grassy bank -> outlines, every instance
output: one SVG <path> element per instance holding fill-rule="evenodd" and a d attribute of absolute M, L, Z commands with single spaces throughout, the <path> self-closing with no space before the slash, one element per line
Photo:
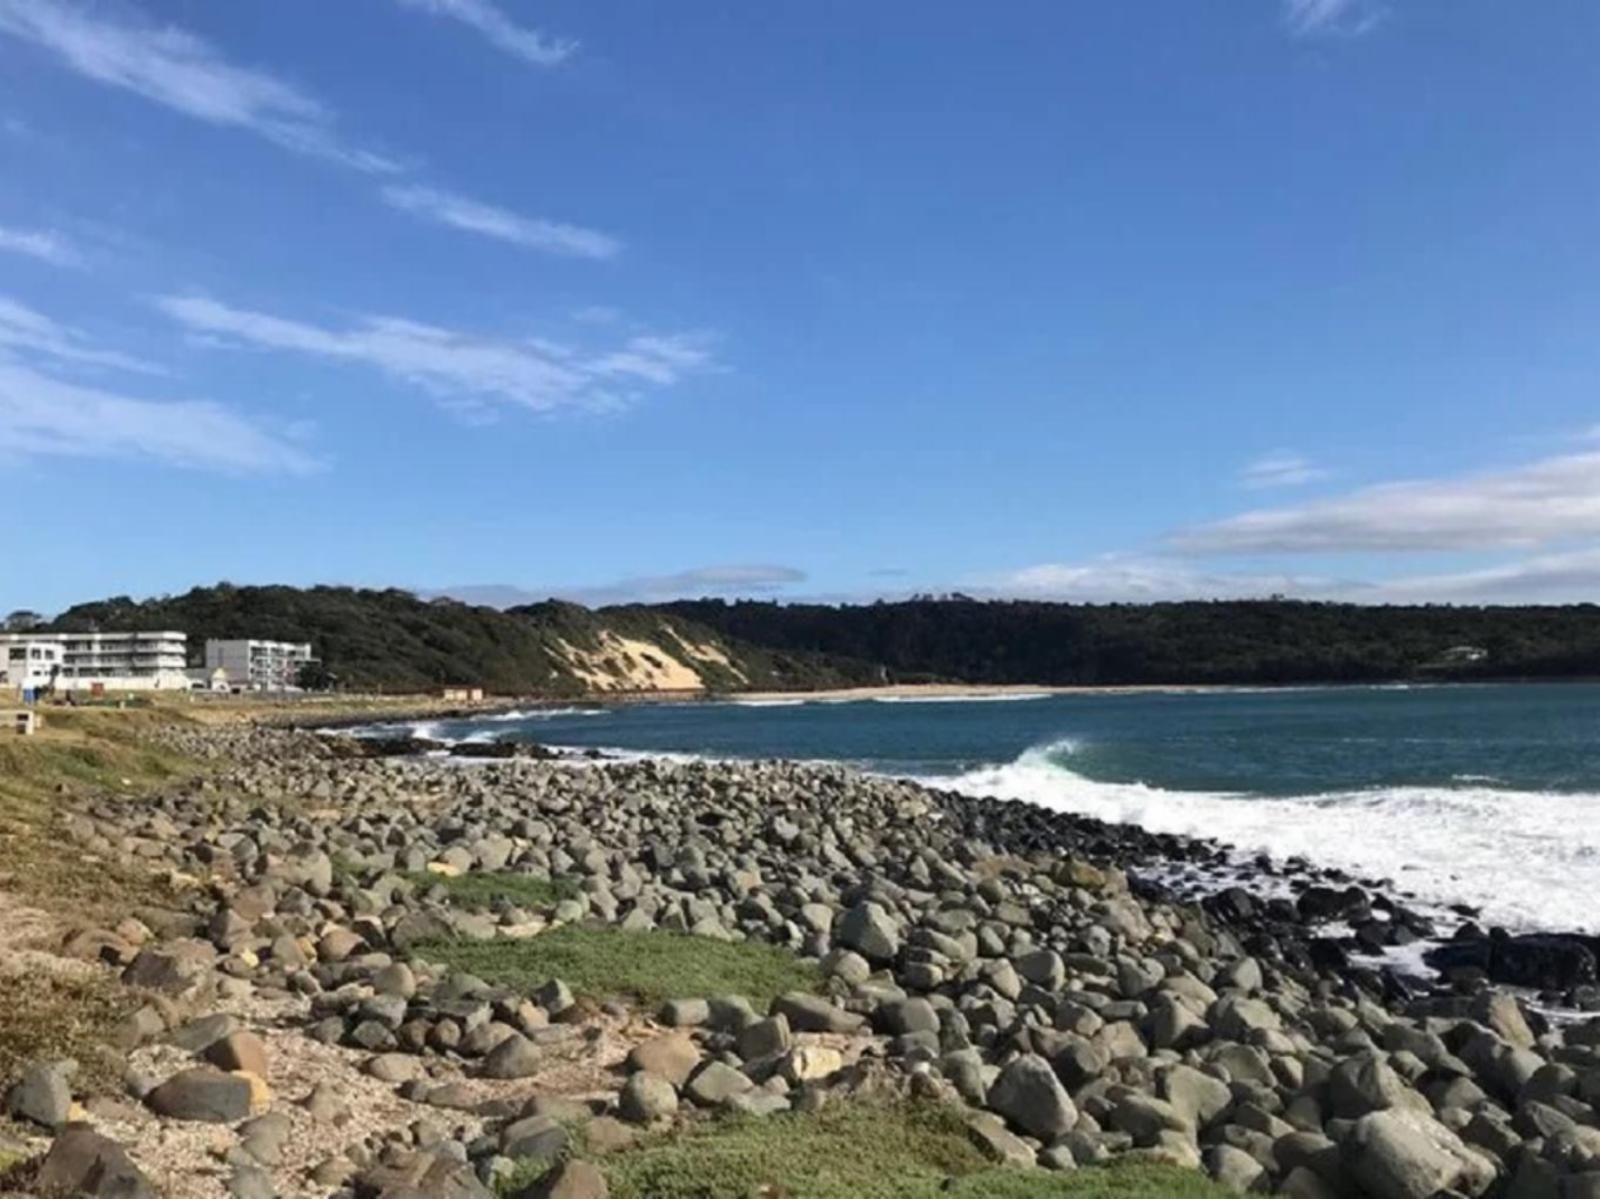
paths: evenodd
<path fill-rule="evenodd" d="M 742 995 L 763 1011 L 774 997 L 787 991 L 815 989 L 818 977 L 814 966 L 779 948 L 758 942 L 731 943 L 666 931 L 626 932 L 612 928 L 566 925 L 534 937 L 480 942 L 460 940 L 432 942 L 417 949 L 422 957 L 501 985 L 530 990 L 559 977 L 577 994 L 597 1001 L 623 997 L 651 1006 L 673 998 L 715 995 Z"/>
<path fill-rule="evenodd" d="M 118 914 L 161 897 L 149 877 L 106 862 L 86 861 L 81 851 L 59 834 L 63 798 L 108 794 L 135 796 L 194 773 L 198 766 L 153 742 L 151 733 L 181 717 L 161 709 L 45 709 L 42 730 L 32 738 L 0 733 L 0 888 L 29 902 L 67 910 L 87 918 Z"/>
<path fill-rule="evenodd" d="M 941 1105 L 840 1101 L 811 1113 L 709 1121 L 594 1159 L 607 1178 L 612 1199 L 748 1199 L 753 1196 L 795 1199 L 1224 1199 L 1232 1194 L 1196 1171 L 1156 1165 L 1132 1164 L 1062 1173 L 999 1167 L 984 1159 L 968 1135 L 962 1112 Z"/>

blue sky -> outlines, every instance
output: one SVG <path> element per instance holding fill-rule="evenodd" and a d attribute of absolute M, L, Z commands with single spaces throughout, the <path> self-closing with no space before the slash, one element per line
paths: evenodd
<path fill-rule="evenodd" d="M 633 5 L 563 0 L 0 1 L 0 462 L 13 504 L 0 609 L 174 591 L 217 579 L 447 588 L 493 598 L 556 593 L 594 601 L 705 593 L 844 598 L 939 590 L 1091 600 L 1292 593 L 1376 601 L 1600 599 L 1600 164 L 1595 129 L 1600 8 L 1584 0 L 1263 0 L 1100 4 L 1021 0 L 993 10 L 948 2 Z"/>

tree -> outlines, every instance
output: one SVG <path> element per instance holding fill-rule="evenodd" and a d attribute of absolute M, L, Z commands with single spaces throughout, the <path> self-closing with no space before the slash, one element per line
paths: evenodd
<path fill-rule="evenodd" d="M 325 691 L 333 689 L 337 677 L 320 661 L 311 661 L 303 664 L 296 673 L 295 685 L 304 691 Z"/>
<path fill-rule="evenodd" d="M 38 628 L 46 623 L 46 618 L 40 613 L 25 609 L 20 609 L 12 612 L 5 617 L 3 624 L 3 631 L 10 633 L 16 633 L 27 632 Z"/>

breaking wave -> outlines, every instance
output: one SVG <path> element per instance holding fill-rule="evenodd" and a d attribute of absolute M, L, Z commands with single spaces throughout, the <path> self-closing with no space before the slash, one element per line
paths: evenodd
<path fill-rule="evenodd" d="M 1095 781 L 1072 770 L 1073 742 L 1053 742 L 1028 749 L 1010 763 L 980 767 L 952 777 L 923 778 L 927 784 L 971 795 L 1005 798 L 1161 832 L 1213 839 L 1247 853 L 1264 852 L 1279 860 L 1297 856 L 1365 878 L 1387 878 L 1400 890 L 1430 904 L 1467 903 L 1483 908 L 1484 918 L 1510 927 L 1600 931 L 1600 913 L 1593 902 L 1600 876 L 1600 795 L 1512 790 L 1489 785 L 1493 780 L 1458 779 L 1453 785 L 1381 787 L 1272 798 L 1242 793 L 1167 790 L 1142 784 Z"/>

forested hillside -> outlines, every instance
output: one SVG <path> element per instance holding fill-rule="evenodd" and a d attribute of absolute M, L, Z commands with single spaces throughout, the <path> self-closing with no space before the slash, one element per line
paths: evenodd
<path fill-rule="evenodd" d="M 690 621 L 643 609 L 613 609 L 603 614 L 572 604 L 551 601 L 506 612 L 445 599 L 425 601 L 405 590 L 367 590 L 339 587 L 234 586 L 224 584 L 139 602 L 125 596 L 76 606 L 56 618 L 50 627 L 68 630 L 171 629 L 187 632 L 194 655 L 208 638 L 250 638 L 308 642 L 343 687 L 400 691 L 423 690 L 447 683 L 474 683 L 502 693 L 574 694 L 597 691 L 821 687 L 863 682 L 864 674 L 810 655 L 758 650 L 737 644 Z"/>
<path fill-rule="evenodd" d="M 653 611 L 698 623 L 731 638 L 776 650 L 823 654 L 881 665 L 894 682 L 936 678 L 995 684 L 1095 684 L 1352 682 L 1428 678 L 1600 677 L 1600 606 L 1541 607 L 1370 606 L 1273 600 L 1093 605 L 955 598 L 841 606 L 699 600 L 657 605 Z M 1482 658 L 1460 651 L 1466 647 L 1484 651 Z"/>

